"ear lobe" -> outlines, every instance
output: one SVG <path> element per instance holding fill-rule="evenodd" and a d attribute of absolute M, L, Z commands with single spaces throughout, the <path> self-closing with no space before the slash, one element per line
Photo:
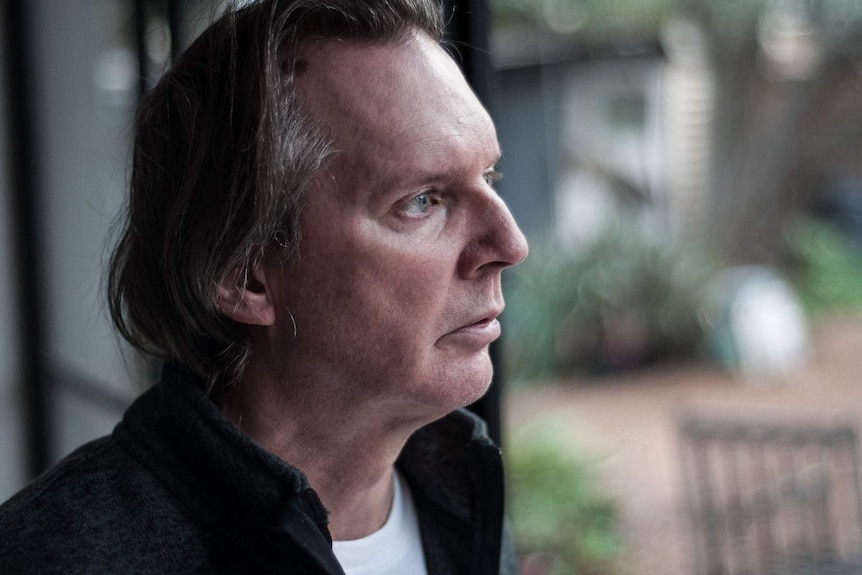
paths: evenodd
<path fill-rule="evenodd" d="M 263 262 L 257 262 L 252 269 L 242 266 L 238 267 L 224 278 L 218 286 L 216 296 L 216 305 L 225 316 L 239 323 L 250 325 L 269 326 L 275 324 L 275 307 L 267 281 Z"/>

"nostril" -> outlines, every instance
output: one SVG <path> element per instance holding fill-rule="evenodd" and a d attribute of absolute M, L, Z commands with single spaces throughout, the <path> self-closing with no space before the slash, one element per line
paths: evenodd
<path fill-rule="evenodd" d="M 498 271 L 516 265 L 527 257 L 529 250 L 527 241 L 502 198 L 494 193 L 481 196 L 471 207 L 465 228 L 467 242 L 464 246 L 458 265 L 459 273 L 464 277 L 470 277 L 479 270 Z"/>
<path fill-rule="evenodd" d="M 499 220 L 486 228 L 485 233 L 477 237 L 464 251 L 462 255 L 462 273 L 469 275 L 478 270 L 494 270 L 498 271 L 521 263 L 527 256 L 529 251 L 527 241 L 510 215 L 507 219 Z"/>

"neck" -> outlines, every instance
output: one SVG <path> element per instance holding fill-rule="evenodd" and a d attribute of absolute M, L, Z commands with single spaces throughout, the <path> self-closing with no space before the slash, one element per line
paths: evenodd
<path fill-rule="evenodd" d="M 381 528 L 387 519 L 393 498 L 393 472 L 395 462 L 410 434 L 425 422 L 396 420 L 391 414 L 399 411 L 386 410 L 379 400 L 357 398 L 311 382 L 280 382 L 264 377 L 249 366 L 242 384 L 222 400 L 221 407 L 226 416 L 242 431 L 271 452 L 303 471 L 330 514 L 330 532 L 334 540 L 349 540 L 364 537 Z"/>

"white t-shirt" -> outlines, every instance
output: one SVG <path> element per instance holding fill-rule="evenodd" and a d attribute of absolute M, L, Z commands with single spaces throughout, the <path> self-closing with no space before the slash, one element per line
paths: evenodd
<path fill-rule="evenodd" d="M 427 575 L 416 510 L 407 483 L 396 470 L 395 475 L 393 504 L 386 522 L 381 529 L 361 539 L 345 541 L 333 541 L 333 548 L 336 557 L 347 575 Z"/>

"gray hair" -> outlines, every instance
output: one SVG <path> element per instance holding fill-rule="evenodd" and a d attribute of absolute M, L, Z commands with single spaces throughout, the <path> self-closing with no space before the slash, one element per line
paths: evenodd
<path fill-rule="evenodd" d="M 139 350 L 183 364 L 217 387 L 239 381 L 251 355 L 251 340 L 246 330 L 220 313 L 215 304 L 218 285 L 237 271 L 241 284 L 251 267 L 273 249 L 284 259 L 296 255 L 300 239 L 300 217 L 304 194 L 329 156 L 329 139 L 302 108 L 295 92 L 295 75 L 301 62 L 301 50 L 318 39 L 387 44 L 405 40 L 413 30 L 420 30 L 441 43 L 443 26 L 440 8 L 435 0 L 263 0 L 226 13 L 200 36 L 140 104 L 136 118 L 130 191 L 122 232 L 108 265 L 107 284 L 109 307 L 114 324 L 121 335 Z"/>

